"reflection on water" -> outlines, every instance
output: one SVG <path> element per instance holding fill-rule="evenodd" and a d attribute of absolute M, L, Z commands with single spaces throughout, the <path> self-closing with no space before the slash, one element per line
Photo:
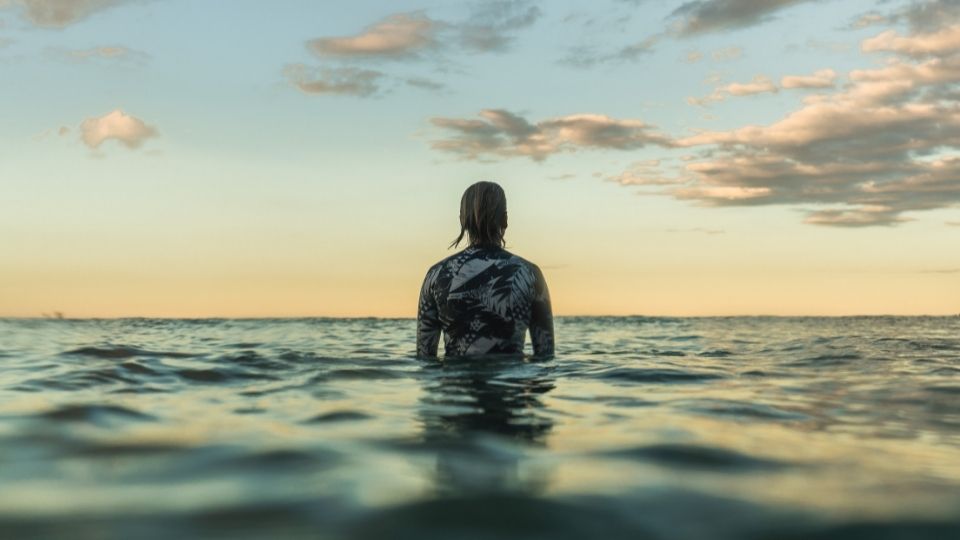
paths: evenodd
<path fill-rule="evenodd" d="M 549 362 L 526 362 L 521 359 L 480 358 L 468 360 L 452 360 L 424 367 L 430 373 L 424 380 L 424 392 L 420 409 L 424 429 L 423 440 L 437 451 L 437 473 L 435 484 L 440 495 L 453 496 L 489 492 L 521 492 L 535 494 L 542 491 L 546 480 L 538 475 L 527 476 L 521 469 L 522 453 L 500 442 L 512 441 L 520 445 L 543 445 L 553 422 L 542 414 L 542 395 L 554 388 Z"/>
<path fill-rule="evenodd" d="M 594 538 L 766 539 L 797 538 L 960 538 L 960 318 L 560 318 L 557 359 L 424 362 L 412 358 L 414 321 L 369 319 L 229 320 L 0 320 L 0 530 L 2 537 L 85 538 Z"/>

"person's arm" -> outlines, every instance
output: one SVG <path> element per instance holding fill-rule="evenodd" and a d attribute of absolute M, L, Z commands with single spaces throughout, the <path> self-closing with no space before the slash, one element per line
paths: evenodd
<path fill-rule="evenodd" d="M 441 329 L 439 318 L 439 311 L 434 297 L 432 293 L 433 284 L 436 276 L 436 269 L 432 268 L 425 277 L 421 290 L 419 299 L 417 323 L 417 358 L 436 358 Z"/>
<path fill-rule="evenodd" d="M 534 288 L 534 295 L 531 310 L 531 320 L 529 329 L 533 350 L 535 356 L 549 357 L 554 355 L 555 346 L 551 303 L 549 293 L 545 279 L 539 267 L 534 264 L 533 269 L 535 277 Z"/>

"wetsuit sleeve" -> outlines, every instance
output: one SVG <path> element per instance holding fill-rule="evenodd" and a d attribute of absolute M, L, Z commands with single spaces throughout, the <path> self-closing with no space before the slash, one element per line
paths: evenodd
<path fill-rule="evenodd" d="M 529 329 L 534 355 L 539 356 L 553 356 L 555 348 L 552 309 L 549 293 L 545 279 L 539 267 L 534 266 L 535 279 L 534 284 L 534 293 L 531 311 L 531 320 Z"/>
<path fill-rule="evenodd" d="M 441 330 L 439 318 L 439 311 L 432 291 L 437 272 L 437 268 L 431 268 L 424 280 L 421 290 L 419 300 L 417 322 L 417 356 L 421 358 L 431 358 L 436 357 Z"/>

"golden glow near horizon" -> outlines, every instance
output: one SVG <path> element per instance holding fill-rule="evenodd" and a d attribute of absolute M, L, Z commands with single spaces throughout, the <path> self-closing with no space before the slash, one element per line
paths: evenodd
<path fill-rule="evenodd" d="M 910 3 L 892 3 L 881 18 L 873 1 L 780 3 L 709 20 L 726 4 L 708 0 L 684 11 L 678 2 L 637 3 L 614 0 L 589 7 L 573 1 L 454 5 L 363 0 L 342 11 L 320 4 L 235 4 L 231 26 L 209 24 L 222 15 L 213 4 L 195 8 L 185 17 L 182 3 L 97 3 L 64 10 L 23 10 L 19 3 L 0 4 L 0 72 L 13 84 L 0 87 L 5 116 L 0 129 L 0 316 L 33 317 L 58 311 L 70 317 L 157 317 L 412 316 L 426 267 L 451 253 L 460 194 L 474 180 L 498 180 L 509 199 L 508 248 L 543 267 L 558 315 L 747 315 L 960 314 L 960 163 L 949 127 L 960 127 L 955 103 L 937 97 L 960 79 L 943 67 L 960 58 L 960 15 L 931 20 L 910 16 Z"/>

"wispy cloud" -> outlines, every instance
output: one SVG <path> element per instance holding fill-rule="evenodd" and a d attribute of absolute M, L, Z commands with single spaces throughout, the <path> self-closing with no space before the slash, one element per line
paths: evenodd
<path fill-rule="evenodd" d="M 49 54 L 58 59 L 65 60 L 71 62 L 87 62 L 91 61 L 106 62 L 120 62 L 132 64 L 145 64 L 150 58 L 149 54 L 118 45 L 110 45 L 108 46 L 101 46 L 82 49 L 48 49 Z"/>
<path fill-rule="evenodd" d="M 875 11 L 864 13 L 858 16 L 846 26 L 850 29 L 860 29 L 878 25 L 888 24 L 890 22 L 890 18 Z"/>
<path fill-rule="evenodd" d="M 711 53 L 711 57 L 716 61 L 729 61 L 739 59 L 743 54 L 743 50 L 741 47 L 733 46 L 730 46 L 722 48 L 716 50 Z"/>
<path fill-rule="evenodd" d="M 356 34 L 345 36 L 320 37 L 307 42 L 308 48 L 318 56 L 351 59 L 407 59 L 417 57 L 420 52 L 430 49 L 439 49 L 444 53 L 456 48 L 471 52 L 501 52 L 507 50 L 519 31 L 534 24 L 542 15 L 541 9 L 530 0 L 494 0 L 471 3 L 467 17 L 458 21 L 444 21 L 431 18 L 422 12 L 396 13 L 372 24 Z"/>
<path fill-rule="evenodd" d="M 686 2 L 677 8 L 670 16 L 674 21 L 675 32 L 683 37 L 748 27 L 773 19 L 773 14 L 788 7 L 817 0 L 694 0 Z"/>
<path fill-rule="evenodd" d="M 688 63 L 696 63 L 703 59 L 703 53 L 697 50 L 692 50 L 686 52 L 684 56 L 684 61 Z"/>
<path fill-rule="evenodd" d="M 105 141 L 114 140 L 131 149 L 139 148 L 147 139 L 158 136 L 157 130 L 140 119 L 129 115 L 120 110 L 115 110 L 105 115 L 88 118 L 81 123 L 80 128 L 81 139 L 89 148 L 98 149 Z M 60 133 L 62 135 L 70 132 L 61 128 Z"/>
<path fill-rule="evenodd" d="M 679 184 L 683 184 L 686 180 L 678 176 L 670 176 L 664 173 L 661 168 L 661 160 L 654 159 L 635 162 L 630 165 L 626 170 L 618 174 L 605 176 L 606 180 L 612 181 L 624 186 L 674 186 Z"/>
<path fill-rule="evenodd" d="M 421 77 L 413 77 L 405 80 L 404 82 L 409 86 L 429 91 L 439 92 L 444 90 L 447 88 L 445 84 L 434 80 Z"/>
<path fill-rule="evenodd" d="M 833 88 L 836 80 L 836 72 L 831 69 L 821 69 L 809 75 L 795 75 L 782 77 L 780 84 L 782 88 L 789 89 L 814 89 Z"/>
<path fill-rule="evenodd" d="M 960 0 L 915 0 L 891 14 L 889 18 L 891 22 L 906 21 L 913 32 L 931 32 L 944 26 L 960 22 Z"/>
<path fill-rule="evenodd" d="M 534 24 L 542 15 L 540 8 L 529 0 L 487 0 L 473 4 L 471 12 L 466 20 L 456 25 L 460 44 L 465 50 L 475 52 L 504 52 L 516 37 L 517 32 Z"/>
<path fill-rule="evenodd" d="M 960 273 L 960 268 L 943 268 L 939 269 L 932 269 L 920 271 L 920 273 L 931 274 L 956 274 Z"/>
<path fill-rule="evenodd" d="M 386 83 L 433 91 L 445 89 L 447 84 L 420 76 L 406 76 L 368 69 L 369 62 L 398 61 L 431 61 L 442 65 L 449 62 L 449 56 L 454 53 L 498 53 L 508 50 L 520 31 L 534 24 L 541 16 L 540 8 L 531 0 L 496 0 L 471 3 L 464 19 L 451 21 L 432 18 L 422 11 L 392 14 L 351 35 L 317 37 L 306 42 L 307 49 L 326 62 L 335 61 L 335 66 L 327 65 L 321 68 L 310 68 L 302 63 L 286 67 L 285 74 L 294 85 L 306 93 L 369 96 L 375 94 Z"/>
<path fill-rule="evenodd" d="M 94 13 L 113 6 L 129 2 L 132 0 L 0 0 L 0 8 L 12 6 L 19 7 L 24 17 L 37 26 L 51 28 L 62 28 L 86 18 Z"/>
<path fill-rule="evenodd" d="M 435 149 L 456 154 L 467 159 L 479 159 L 485 156 L 498 156 L 505 157 L 520 156 L 541 161 L 553 154 L 564 152 L 572 152 L 589 148 L 627 150 L 636 149 L 651 145 L 665 146 L 670 144 L 669 139 L 655 131 L 653 127 L 638 120 L 620 120 L 597 114 L 581 114 L 559 117 L 532 123 L 521 116 L 502 109 L 486 109 L 479 113 L 480 119 L 432 118 L 431 123 L 448 133 L 448 137 L 432 141 L 431 146 Z"/>
<path fill-rule="evenodd" d="M 657 44 L 666 39 L 684 36 L 683 30 L 677 30 L 681 26 L 674 25 L 674 31 L 668 30 L 650 35 L 642 39 L 628 43 L 618 48 L 593 43 L 585 45 L 577 45 L 569 48 L 565 56 L 560 59 L 560 63 L 579 68 L 588 68 L 603 64 L 630 62 L 636 62 L 655 52 Z M 710 52 L 710 57 L 715 61 L 719 62 L 735 60 L 741 57 L 743 53 L 743 48 L 736 46 L 728 46 Z M 704 56 L 702 52 L 694 50 L 686 52 L 685 61 L 689 63 L 699 62 Z M 690 2 L 687 4 L 697 4 L 700 2 Z M 673 17 L 677 16 L 678 8 Z"/>
<path fill-rule="evenodd" d="M 854 30 L 883 25 L 893 25 L 904 22 L 911 32 L 924 32 L 928 33 L 949 25 L 960 22 L 960 0 L 911 0 L 885 12 L 879 9 L 873 9 L 859 15 L 848 24 L 846 28 Z"/>
<path fill-rule="evenodd" d="M 689 104 L 703 106 L 722 101 L 731 96 L 746 96 L 767 93 L 776 93 L 780 90 L 766 75 L 756 75 L 750 81 L 741 83 L 734 82 L 725 85 L 719 86 L 710 94 L 701 98 L 690 97 L 687 100 Z"/>
<path fill-rule="evenodd" d="M 351 36 L 317 38 L 307 42 L 308 48 L 317 55 L 323 57 L 396 59 L 409 58 L 422 50 L 436 44 L 435 37 L 439 24 L 422 13 L 398 13 L 390 16 L 369 26 L 359 33 Z"/>
<path fill-rule="evenodd" d="M 633 62 L 653 52 L 659 36 L 652 36 L 625 46 L 613 52 L 599 52 L 595 48 L 581 46 L 570 49 L 567 54 L 560 62 L 575 67 L 591 67 L 599 64 L 615 62 Z"/>
<path fill-rule="evenodd" d="M 284 73 L 290 82 L 301 91 L 309 94 L 346 95 L 368 97 L 376 93 L 380 88 L 379 83 L 384 76 L 381 72 L 373 70 L 348 67 L 338 68 L 314 68 L 301 64 L 294 64 L 286 67 Z"/>

